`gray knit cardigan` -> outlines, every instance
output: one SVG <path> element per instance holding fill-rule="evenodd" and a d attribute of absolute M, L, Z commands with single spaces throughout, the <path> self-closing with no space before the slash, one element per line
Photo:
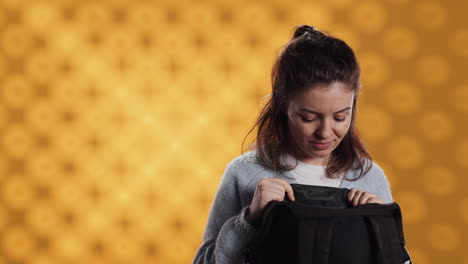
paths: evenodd
<path fill-rule="evenodd" d="M 211 206 L 201 245 L 196 253 L 193 264 L 238 264 L 244 261 L 242 253 L 247 243 L 258 230 L 249 224 L 245 219 L 245 213 L 253 198 L 257 183 L 262 177 L 277 177 L 285 179 L 290 183 L 295 183 L 295 180 L 268 169 L 262 166 L 256 162 L 256 151 L 250 151 L 236 157 L 228 163 L 221 178 L 219 186 Z M 339 188 L 354 188 L 373 193 L 388 203 L 394 202 L 392 196 L 389 183 L 382 169 L 374 162 L 369 172 L 356 181 L 349 181 L 344 179 L 339 186 Z M 359 175 L 360 170 L 349 170 L 345 176 L 349 179 L 353 179 Z"/>

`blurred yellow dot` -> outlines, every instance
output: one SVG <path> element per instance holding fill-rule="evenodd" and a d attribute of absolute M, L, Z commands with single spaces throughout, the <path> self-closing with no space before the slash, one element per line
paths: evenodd
<path fill-rule="evenodd" d="M 421 176 L 422 181 L 425 188 L 429 193 L 436 195 L 449 195 L 454 193 L 456 187 L 459 183 L 457 178 L 453 172 L 449 168 L 441 166 L 436 167 L 432 166 L 426 169 L 425 169 Z"/>
<path fill-rule="evenodd" d="M 427 84 L 436 85 L 440 84 L 448 80 L 450 72 L 450 66 L 448 62 L 443 57 L 439 56 L 431 55 L 421 57 L 417 63 L 417 68 L 419 76 L 422 82 Z"/>
<path fill-rule="evenodd" d="M 423 114 L 420 120 L 420 133 L 426 138 L 430 140 L 445 140 L 449 138 L 452 134 L 453 130 L 453 124 L 451 119 L 449 115 L 442 111 L 431 111 Z"/>
<path fill-rule="evenodd" d="M 34 206 L 25 211 L 24 220 L 25 218 L 25 224 L 37 234 L 48 236 L 54 236 L 59 234 L 63 230 L 57 230 L 60 225 L 59 212 L 59 208 L 52 203 L 48 202 L 35 202 Z"/>
<path fill-rule="evenodd" d="M 55 130 L 55 128 L 60 119 L 59 113 L 57 107 L 51 101 L 48 100 L 42 101 L 37 100 L 32 102 L 31 103 L 26 110 L 24 118 L 31 130 L 39 132 L 48 134 Z"/>
<path fill-rule="evenodd" d="M 460 142 L 456 142 L 456 146 L 455 147 L 456 149 L 454 155 L 455 158 L 462 167 L 468 168 L 468 158 L 467 160 L 468 154 L 468 140 L 466 139 L 464 139 Z"/>
<path fill-rule="evenodd" d="M 192 8 L 186 10 L 182 18 L 181 23 L 191 25 L 196 30 L 207 28 L 211 27 L 217 23 L 216 11 L 211 4 L 201 3 L 200 4 L 192 6 Z M 251 16 L 256 20 L 264 21 L 268 21 L 268 13 L 261 10 L 267 8 L 262 4 L 258 4 L 248 3 L 248 8 L 244 11 L 251 12 L 253 14 L 257 14 L 257 16 Z M 242 16 L 244 12 L 239 13 L 239 17 L 242 21 L 243 17 Z"/>
<path fill-rule="evenodd" d="M 22 125 L 15 125 L 11 124 L 4 132 L 2 139 L 3 146 L 3 150 L 9 154 L 14 157 L 25 157 L 30 150 L 33 142 L 31 133 L 28 132 L 27 128 Z"/>
<path fill-rule="evenodd" d="M 1 194 L 5 203 L 11 208 L 20 209 L 27 209 L 34 200 L 33 186 L 25 179 L 25 175 L 15 174 L 17 175 L 9 175 L 8 179 L 2 182 L 1 189 Z"/>
<path fill-rule="evenodd" d="M 418 4 L 415 9 L 413 17 L 418 25 L 422 28 L 432 30 L 439 29 L 445 25 L 447 20 L 447 11 L 445 7 L 441 3 L 434 1 L 423 1 Z"/>
<path fill-rule="evenodd" d="M 388 29 L 383 33 L 382 44 L 385 51 L 391 58 L 400 59 L 407 59 L 415 55 L 418 47 L 418 37 L 415 32 L 406 27 L 400 26 L 398 27 L 393 27 Z"/>
<path fill-rule="evenodd" d="M 52 52 L 39 52 L 28 55 L 28 59 L 24 63 L 24 70 L 28 77 L 32 81 L 36 81 L 44 83 L 49 83 L 55 76 L 58 66 L 58 60 L 56 54 Z"/>
<path fill-rule="evenodd" d="M 83 48 L 82 50 L 84 38 L 81 36 L 85 33 L 81 32 L 87 30 L 86 28 L 74 27 L 64 23 L 60 23 L 55 25 L 53 38 L 48 38 L 48 50 L 53 51 L 57 57 L 67 56 L 73 54 L 80 54 L 84 55 L 86 51 Z M 73 56 L 78 59 L 81 56 Z M 113 31 L 110 31 L 109 34 L 113 33 Z M 84 24 L 77 24 L 82 26 Z M 86 21 L 80 21 L 83 23 Z M 52 53 L 51 51 L 47 53 Z"/>
<path fill-rule="evenodd" d="M 387 151 L 390 159 L 398 166 L 402 168 L 415 168 L 420 165 L 424 158 L 424 149 L 420 142 L 416 138 L 409 136 L 397 136 L 390 140 L 387 146 Z"/>
<path fill-rule="evenodd" d="M 76 19 L 89 26 L 101 28 L 109 27 L 112 22 L 111 11 L 112 13 L 112 8 L 100 2 L 88 2 L 77 6 L 75 10 L 76 15 Z"/>
<path fill-rule="evenodd" d="M 102 230 L 106 230 L 110 228 L 109 223 L 109 219 L 111 219 L 115 213 L 115 209 L 113 209 L 117 206 L 112 206 L 109 210 L 109 206 L 100 206 L 102 207 L 97 207 L 98 209 L 95 213 L 91 215 L 87 215 L 86 217 L 82 217 L 81 221 L 83 222 L 83 226 L 86 226 L 86 229 L 90 232 L 101 232 Z M 112 202 L 111 201 L 112 205 L 116 203 Z M 116 229 L 113 226 L 112 229 Z"/>
<path fill-rule="evenodd" d="M 46 27 L 53 24 L 57 19 L 59 13 L 56 6 L 53 3 L 33 2 L 23 7 L 23 13 L 22 15 L 23 19 L 23 23 L 29 28 L 36 29 L 46 29 Z"/>
<path fill-rule="evenodd" d="M 368 52 L 363 54 L 357 55 L 359 57 L 360 63 L 362 70 L 362 83 L 365 88 L 378 88 L 378 86 L 384 83 L 388 79 L 390 72 L 390 68 L 388 63 L 386 59 L 381 55 L 377 53 L 373 52 Z"/>
<path fill-rule="evenodd" d="M 1 90 L 2 90 L 1 94 L 5 102 L 9 105 L 17 107 L 25 106 L 31 99 L 33 95 L 34 91 L 31 83 L 28 79 L 23 76 L 11 74 L 5 79 Z"/>
<path fill-rule="evenodd" d="M 2 51 L 9 56 L 16 57 L 24 55 L 31 49 L 31 45 L 33 42 L 31 35 L 22 24 L 11 24 L 5 28 L 0 36 Z"/>
<path fill-rule="evenodd" d="M 0 239 L 2 244 L 2 254 L 7 256 L 16 262 L 23 262 L 27 260 L 29 254 L 31 253 L 35 246 L 35 241 L 33 235 L 27 230 L 22 226 L 13 226 L 15 227 L 10 227 L 6 230 L 4 230 L 2 235 Z"/>
<path fill-rule="evenodd" d="M 407 114 L 412 113 L 419 109 L 422 103 L 422 98 L 421 91 L 411 83 L 407 81 L 395 81 L 391 83 L 384 90 L 385 95 L 384 99 L 386 102 L 387 106 L 397 113 Z"/>
<path fill-rule="evenodd" d="M 153 2 L 144 3 L 139 1 L 138 4 L 134 5 L 129 11 L 128 15 L 130 23 L 135 26 L 141 28 L 155 28 L 162 27 L 164 22 L 165 16 L 165 10 Z"/>
<path fill-rule="evenodd" d="M 375 106 L 366 106 L 359 109 L 359 112 L 357 120 L 357 125 L 359 128 L 365 139 L 372 141 L 381 141 L 387 138 L 392 134 L 393 130 L 393 123 L 391 118 L 385 110 L 379 107 Z"/>
<path fill-rule="evenodd" d="M 57 200 L 61 202 L 62 205 L 73 206 L 71 205 L 77 204 L 82 200 L 82 196 L 86 195 L 85 194 L 81 189 L 82 187 L 82 183 L 77 179 L 76 179 L 72 182 L 66 182 L 66 183 L 62 181 L 60 188 L 53 191 Z M 84 179 L 80 180 L 84 182 Z"/>
<path fill-rule="evenodd" d="M 458 211 L 463 221 L 464 220 L 468 225 L 468 197 L 464 197 L 460 202 L 458 209 Z"/>
<path fill-rule="evenodd" d="M 468 113 L 468 85 L 464 84 L 455 89 L 452 94 L 451 97 L 453 105 L 459 110 Z"/>
<path fill-rule="evenodd" d="M 394 200 L 400 205 L 402 212 L 402 217 L 403 223 L 408 224 L 414 224 L 419 223 L 424 220 L 427 214 L 427 204 L 423 197 L 420 193 L 412 191 L 402 191 L 404 192 L 399 192 L 395 194 Z"/>
<path fill-rule="evenodd" d="M 112 243 L 110 246 L 110 252 L 111 250 L 113 256 L 118 259 L 125 262 L 126 261 L 131 261 L 132 259 L 136 257 L 138 250 L 138 245 L 137 245 L 130 239 L 129 239 L 122 236 L 120 237 L 116 237 L 112 239 Z"/>
<path fill-rule="evenodd" d="M 451 42 L 453 49 L 460 55 L 464 56 L 468 56 L 468 30 L 459 30 L 452 33 Z"/>
<path fill-rule="evenodd" d="M 387 15 L 384 6 L 379 3 L 381 2 L 371 1 L 364 1 L 355 6 L 351 11 L 351 19 L 354 25 L 360 30 L 364 33 L 375 33 L 381 30 L 385 24 L 387 19 Z"/>
<path fill-rule="evenodd" d="M 264 4 L 260 2 L 252 2 L 248 3 L 244 3 L 243 8 L 245 8 L 245 12 L 239 12 L 235 15 L 236 21 L 240 25 L 249 25 L 250 21 L 252 23 L 251 26 L 253 28 L 257 28 L 264 23 L 269 20 L 268 13 L 261 11 L 266 8 Z M 318 9 L 322 9 L 320 3 L 318 3 Z M 297 12 L 297 17 L 301 16 L 300 12 Z"/>
<path fill-rule="evenodd" d="M 85 245 L 81 241 L 81 236 L 79 231 L 73 230 L 68 230 L 59 236 L 54 238 L 53 243 L 53 247 L 54 253 L 58 255 L 65 262 L 66 262 L 78 259 L 85 254 Z"/>
<path fill-rule="evenodd" d="M 454 250 L 460 246 L 461 238 L 460 233 L 453 224 L 449 223 L 434 223 L 427 229 L 428 233 L 429 244 L 435 249 L 446 252 Z"/>
<path fill-rule="evenodd" d="M 59 135 L 56 135 L 56 137 L 54 140 L 54 144 L 56 151 L 57 151 L 63 155 L 67 154 L 72 155 L 80 152 L 84 146 L 84 143 L 79 133 L 73 132 L 69 132 L 71 133 L 63 133 Z M 63 127 L 64 131 L 66 126 Z"/>
<path fill-rule="evenodd" d="M 55 177 L 60 174 L 61 167 L 58 160 L 55 158 L 53 153 L 49 152 L 43 153 L 39 152 L 34 155 L 28 158 L 28 161 L 26 165 L 26 170 L 28 174 L 32 178 L 37 182 L 46 183 L 54 182 Z"/>

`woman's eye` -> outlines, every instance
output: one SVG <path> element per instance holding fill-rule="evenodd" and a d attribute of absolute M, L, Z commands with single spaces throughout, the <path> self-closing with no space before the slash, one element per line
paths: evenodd
<path fill-rule="evenodd" d="M 303 117 L 301 117 L 304 122 L 311 122 L 315 120 L 316 119 L 312 119 L 310 120 Z"/>
<path fill-rule="evenodd" d="M 312 119 L 306 119 L 305 117 L 301 117 L 301 119 L 305 122 L 313 122 L 315 119 L 316 118 Z M 342 118 L 336 118 L 334 119 L 338 122 L 342 122 L 346 120 L 346 117 Z"/>

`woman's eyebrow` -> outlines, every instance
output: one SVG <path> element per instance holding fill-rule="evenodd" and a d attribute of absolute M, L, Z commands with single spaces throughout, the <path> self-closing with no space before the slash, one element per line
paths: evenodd
<path fill-rule="evenodd" d="M 322 115 L 322 113 L 315 111 L 305 108 L 301 108 L 298 110 L 303 111 L 304 111 L 319 115 Z M 336 112 L 334 112 L 334 114 L 343 112 L 351 109 L 351 107 L 347 107 L 343 109 Z"/>

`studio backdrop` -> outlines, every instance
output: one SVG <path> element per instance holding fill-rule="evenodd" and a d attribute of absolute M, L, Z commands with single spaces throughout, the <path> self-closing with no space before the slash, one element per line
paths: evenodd
<path fill-rule="evenodd" d="M 295 25 L 308 24 L 345 40 L 356 52 L 362 71 L 362 90 L 358 104 L 357 125 L 372 156 L 387 174 L 395 201 L 401 206 L 408 249 L 416 264 L 468 263 L 466 249 L 468 227 L 468 78 L 468 36 L 467 3 L 463 1 L 384 0 L 236 1 L 170 1 L 118 1 L 0 0 L 0 263 L 44 264 L 49 263 L 190 263 L 200 245 L 210 206 L 226 164 L 241 153 L 241 145 L 271 90 L 270 70 L 279 49 L 290 38 Z M 244 142 L 244 150 L 254 138 L 254 131 Z"/>

